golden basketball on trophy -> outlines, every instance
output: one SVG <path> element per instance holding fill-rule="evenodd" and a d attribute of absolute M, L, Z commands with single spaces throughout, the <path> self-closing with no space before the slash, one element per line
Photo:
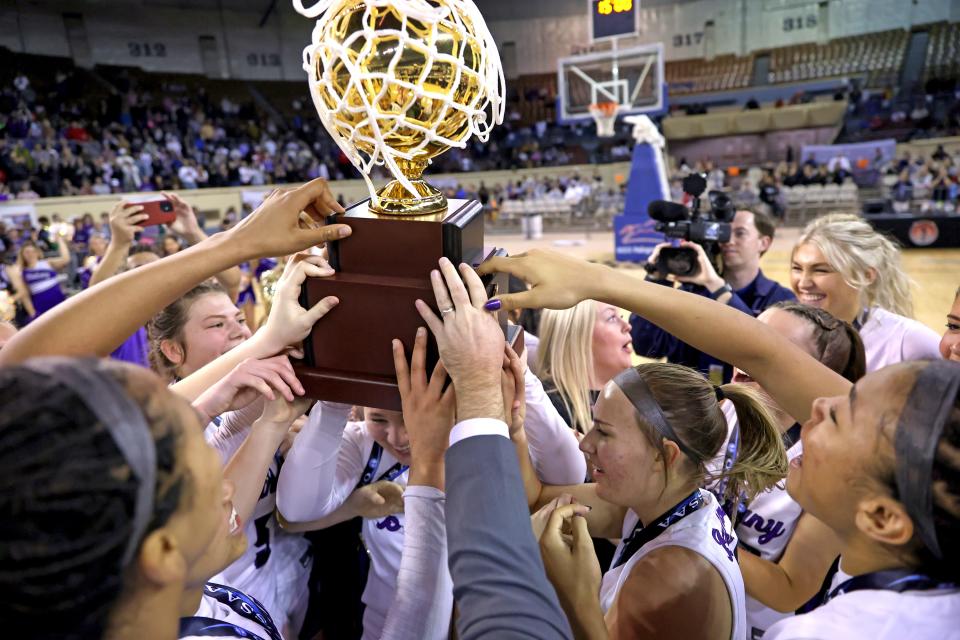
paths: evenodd
<path fill-rule="evenodd" d="M 323 0 L 308 9 L 298 0 L 294 4 L 299 12 L 309 17 L 318 17 L 311 45 L 304 50 L 304 67 L 309 79 L 311 95 L 323 125 L 366 180 L 371 193 L 370 210 L 378 214 L 417 215 L 441 213 L 447 206 L 445 196 L 420 178 L 431 159 L 452 147 L 463 148 L 472 135 L 485 142 L 493 125 L 503 122 L 504 82 L 500 58 L 494 42 L 476 6 L 469 0 Z M 395 179 L 377 192 L 368 176 L 375 164 L 384 166 Z"/>

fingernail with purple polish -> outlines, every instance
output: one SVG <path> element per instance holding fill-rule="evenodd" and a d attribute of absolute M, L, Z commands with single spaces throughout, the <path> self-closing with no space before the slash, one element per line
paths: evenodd
<path fill-rule="evenodd" d="M 485 303 L 484 309 L 488 311 L 496 311 L 500 309 L 502 305 L 501 301 L 498 299 L 492 299 Z"/>

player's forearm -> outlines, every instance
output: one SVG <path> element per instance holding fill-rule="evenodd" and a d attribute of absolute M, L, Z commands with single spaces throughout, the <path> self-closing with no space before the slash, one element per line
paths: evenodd
<path fill-rule="evenodd" d="M 247 359 L 259 359 L 276 355 L 275 351 L 257 333 L 254 336 L 209 363 L 200 369 L 170 387 L 172 391 L 191 402 L 198 400 L 204 393 L 228 374 L 237 366 Z"/>
<path fill-rule="evenodd" d="M 32 357 L 47 355 L 79 356 L 84 355 L 107 356 L 139 328 L 145 325 L 154 315 L 202 281 L 248 257 L 242 247 L 221 235 L 170 257 L 114 277 L 107 286 L 93 287 L 57 306 L 14 337 L 0 353 L 0 364 L 15 364 Z"/>
<path fill-rule="evenodd" d="M 692 347 L 738 367 L 750 374 L 789 414 L 802 421 L 808 417 L 813 398 L 847 394 L 850 383 L 814 360 L 790 341 L 756 319 L 729 306 L 692 293 L 658 286 L 608 268 L 599 268 L 591 275 L 591 297 L 634 312 L 667 331 Z M 785 370 L 792 371 L 790 376 L 782 375 Z"/>
<path fill-rule="evenodd" d="M 252 427 L 246 439 L 225 467 L 223 476 L 234 483 L 233 504 L 239 517 L 245 522 L 252 518 L 256 504 L 260 497 L 267 472 L 290 424 L 268 424 L 258 420 Z"/>

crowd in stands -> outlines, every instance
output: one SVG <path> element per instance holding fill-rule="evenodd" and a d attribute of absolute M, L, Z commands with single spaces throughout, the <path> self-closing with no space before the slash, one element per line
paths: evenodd
<path fill-rule="evenodd" d="M 74 71 L 66 68 L 40 83 L 21 73 L 0 90 L 0 200 L 176 189 L 294 183 L 321 177 L 336 180 L 360 176 L 324 130 L 310 103 L 296 99 L 281 110 L 267 110 L 253 101 L 211 96 L 201 85 L 196 91 L 169 79 L 154 82 L 120 72 L 114 77 L 112 90 L 105 97 L 87 97 Z M 594 144 L 591 152 L 584 151 L 583 133 L 593 128 L 583 125 L 565 127 L 543 120 L 527 125 L 520 122 L 516 101 L 511 99 L 505 123 L 495 129 L 487 145 L 471 141 L 466 149 L 453 149 L 435 159 L 430 173 L 555 166 L 589 161 L 596 162 L 623 160 L 630 153 L 626 144 Z"/>

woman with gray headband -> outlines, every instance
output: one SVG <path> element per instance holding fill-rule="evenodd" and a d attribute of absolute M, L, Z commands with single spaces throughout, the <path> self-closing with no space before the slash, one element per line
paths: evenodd
<path fill-rule="evenodd" d="M 194 408 L 145 369 L 95 360 L 39 359 L 42 355 L 106 355 L 158 311 L 198 283 L 239 262 L 269 255 L 289 254 L 350 233 L 343 225 L 320 226 L 304 223 L 303 210 L 323 221 L 323 212 L 340 209 L 323 180 L 274 195 L 236 227 L 166 259 L 116 277 L 61 304 L 5 344 L 0 357 L 0 497 L 0 619 L 12 637 L 51 638 L 176 638 L 180 616 L 194 615 L 205 595 L 244 615 L 249 625 L 237 629 L 234 637 L 276 637 L 279 633 L 255 601 L 205 582 L 241 554 L 247 544 L 233 517 L 233 486 L 223 480 L 219 456 L 202 441 L 203 426 Z"/>
<path fill-rule="evenodd" d="M 960 537 L 960 364 L 945 361 L 902 363 L 869 374 L 854 385 L 757 320 L 705 299 L 641 282 L 625 273 L 546 251 L 536 250 L 514 258 L 495 258 L 482 266 L 480 272 L 503 271 L 522 278 L 533 286 L 528 292 L 500 297 L 502 307 L 567 307 L 589 297 L 632 310 L 690 344 L 747 372 L 790 414 L 802 422 L 803 457 L 791 462 L 786 488 L 802 507 L 834 530 L 841 542 L 840 579 L 826 591 L 822 605 L 812 612 L 781 621 L 768 630 L 765 640 L 805 638 L 928 639 L 957 638 L 960 615 L 960 550 L 955 543 Z"/>

